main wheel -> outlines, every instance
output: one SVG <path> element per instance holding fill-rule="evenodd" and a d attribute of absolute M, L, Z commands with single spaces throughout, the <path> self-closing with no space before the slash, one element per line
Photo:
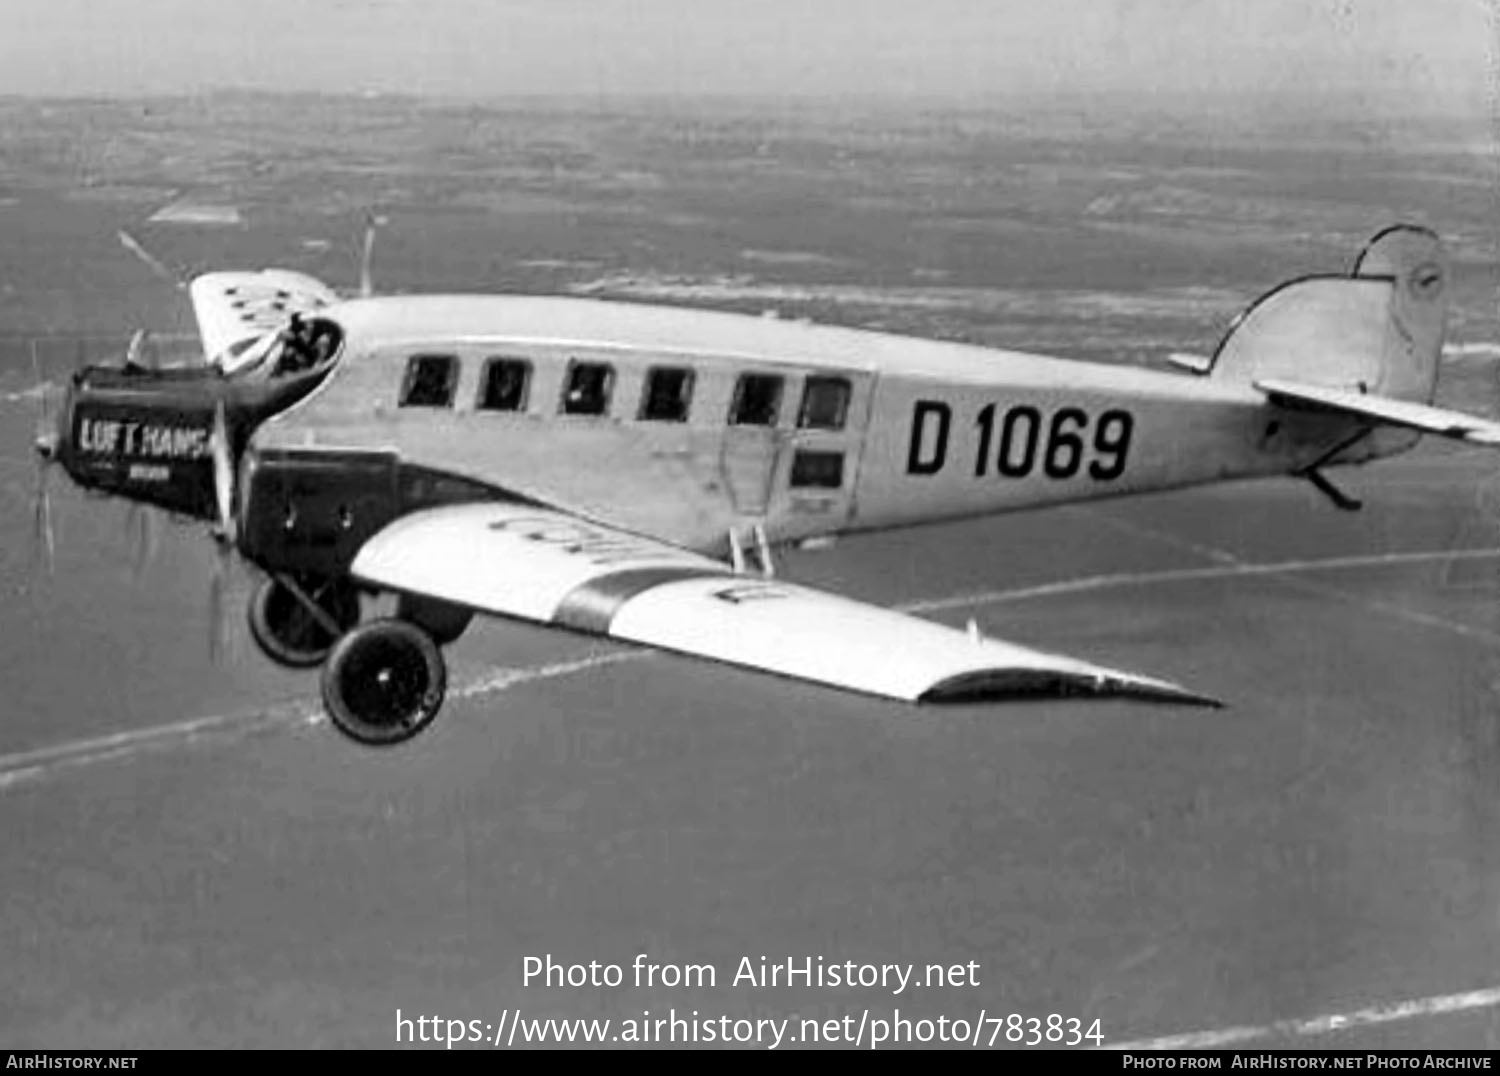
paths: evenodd
<path fill-rule="evenodd" d="M 346 578 L 296 579 L 296 584 L 338 625 L 339 633 L 330 632 L 296 594 L 278 578 L 273 577 L 262 584 L 251 598 L 248 613 L 252 635 L 264 653 L 275 662 L 291 668 L 311 668 L 324 660 L 341 634 L 358 624 L 361 610 L 358 591 Z"/>
<path fill-rule="evenodd" d="M 342 637 L 334 646 L 322 671 L 322 693 L 326 711 L 337 728 L 356 742 L 372 745 L 391 745 L 413 737 L 433 721 L 441 707 L 446 689 L 446 668 L 439 649 L 430 636 L 415 625 L 398 619 L 380 619 L 361 625 Z"/>

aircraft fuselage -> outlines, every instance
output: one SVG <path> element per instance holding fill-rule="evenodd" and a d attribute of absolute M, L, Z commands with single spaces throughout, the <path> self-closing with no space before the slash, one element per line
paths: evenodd
<path fill-rule="evenodd" d="M 438 474 L 704 551 L 722 554 L 730 529 L 760 523 L 771 542 L 912 524 L 1219 481 L 1289 473 L 1337 451 L 1361 431 L 1344 418 L 1274 409 L 1251 387 L 1201 377 L 729 314 L 582 300 L 459 296 L 362 300 L 328 310 L 345 331 L 345 353 L 331 375 L 303 401 L 264 423 L 251 440 L 243 493 L 258 514 L 282 518 L 294 510 L 284 476 L 299 467 L 323 471 L 324 500 L 364 500 L 365 520 L 344 521 L 352 539 L 422 496 L 390 494 L 400 475 Z M 1408 448 L 1416 436 L 1381 430 L 1335 461 L 1356 462 Z M 340 461 L 365 461 L 365 479 L 339 483 Z"/>

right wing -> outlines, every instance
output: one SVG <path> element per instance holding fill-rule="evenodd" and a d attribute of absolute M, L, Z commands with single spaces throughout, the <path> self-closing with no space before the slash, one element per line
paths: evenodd
<path fill-rule="evenodd" d="M 366 584 L 440 600 L 476 610 L 618 639 L 850 690 L 906 701 L 946 701 L 1020 695 L 1115 695 L 1219 705 L 1178 685 L 969 634 L 923 619 L 789 583 L 739 575 L 717 560 L 548 510 L 496 503 L 437 507 L 400 518 L 369 539 L 354 560 L 350 574 Z"/>

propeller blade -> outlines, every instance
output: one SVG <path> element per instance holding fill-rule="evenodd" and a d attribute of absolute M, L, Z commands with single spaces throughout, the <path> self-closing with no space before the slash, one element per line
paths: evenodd
<path fill-rule="evenodd" d="M 216 559 L 209 586 L 208 635 L 209 658 L 211 662 L 216 665 L 226 656 L 228 638 L 225 621 L 227 583 L 223 552 Z"/>
<path fill-rule="evenodd" d="M 48 472 L 56 446 L 57 433 L 52 427 L 46 382 L 43 377 L 37 340 L 33 337 L 30 341 L 30 352 L 36 384 L 35 393 L 39 402 L 38 426 L 35 444 L 37 455 L 36 487 L 33 497 L 33 529 L 32 533 L 33 555 L 43 558 L 49 576 L 53 573 L 55 558 L 55 541 L 48 483 Z"/>
<path fill-rule="evenodd" d="M 47 482 L 48 469 L 47 463 L 44 458 L 40 463 L 38 470 L 37 488 L 34 500 L 33 519 L 33 554 L 42 558 L 49 576 L 53 574 L 55 561 L 55 541 L 53 529 L 53 521 Z"/>
<path fill-rule="evenodd" d="M 155 349 L 146 347 L 148 339 L 148 331 L 144 329 L 138 329 L 132 336 L 127 348 L 125 361 L 127 365 L 156 369 Z"/>
<path fill-rule="evenodd" d="M 224 403 L 221 399 L 216 405 L 210 441 L 218 522 L 216 531 L 217 547 L 214 568 L 210 583 L 208 616 L 210 660 L 216 665 L 227 656 L 229 643 L 233 637 L 226 620 L 229 576 L 234 564 L 233 554 L 236 542 L 236 521 L 234 515 L 234 465 Z"/>
<path fill-rule="evenodd" d="M 46 392 L 47 383 L 43 377 L 37 340 L 33 337 L 30 341 L 30 354 L 35 382 L 35 391 L 39 401 L 39 416 L 38 441 L 51 436 L 52 432 L 49 422 L 49 405 Z"/>
<path fill-rule="evenodd" d="M 219 543 L 215 553 L 209 584 L 207 618 L 209 659 L 216 666 L 237 656 L 239 636 L 236 631 L 232 600 L 242 582 L 254 579 L 254 572 L 247 572 L 245 563 L 234 556 L 232 547 L 225 543 Z"/>
<path fill-rule="evenodd" d="M 220 539 L 232 547 L 236 541 L 235 522 L 233 514 L 234 476 L 233 463 L 224 405 L 222 399 L 216 405 L 210 443 L 214 472 L 215 492 Z"/>
<path fill-rule="evenodd" d="M 127 528 L 131 536 L 131 581 L 139 584 L 149 567 L 155 560 L 157 541 L 154 514 L 139 502 L 130 502 L 127 518 Z"/>
<path fill-rule="evenodd" d="M 133 237 L 129 233 L 122 230 L 117 233 L 120 242 L 133 254 L 151 269 L 154 274 L 179 289 L 187 289 L 188 282 L 172 272 L 149 252 Z"/>
<path fill-rule="evenodd" d="M 359 294 L 361 298 L 368 298 L 374 295 L 371 266 L 376 229 L 386 223 L 386 217 L 372 215 L 367 215 L 361 259 Z"/>

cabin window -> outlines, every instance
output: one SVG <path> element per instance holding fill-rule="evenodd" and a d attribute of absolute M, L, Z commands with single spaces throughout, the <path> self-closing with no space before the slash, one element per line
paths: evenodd
<path fill-rule="evenodd" d="M 563 414 L 602 415 L 608 410 L 614 379 L 614 369 L 607 364 L 580 362 L 574 362 L 569 367 L 562 404 Z"/>
<path fill-rule="evenodd" d="M 481 396 L 478 405 L 480 409 L 498 411 L 522 411 L 526 408 L 531 369 L 530 363 L 524 360 L 507 358 L 490 358 L 485 364 L 481 388 Z"/>
<path fill-rule="evenodd" d="M 730 415 L 731 425 L 774 426 L 777 420 L 784 379 L 778 376 L 758 374 L 747 374 L 741 376 L 737 384 Z"/>
<path fill-rule="evenodd" d="M 457 357 L 452 355 L 421 354 L 412 356 L 408 361 L 400 402 L 401 407 L 446 407 L 451 406 L 458 377 L 459 366 Z"/>
<path fill-rule="evenodd" d="M 806 381 L 798 423 L 799 427 L 809 429 L 840 430 L 844 428 L 851 394 L 850 383 L 843 377 L 809 377 Z"/>
<path fill-rule="evenodd" d="M 791 488 L 812 488 L 835 489 L 842 488 L 844 453 L 838 452 L 800 450 L 795 453 L 790 478 Z"/>
<path fill-rule="evenodd" d="M 685 422 L 688 416 L 694 381 L 693 371 L 686 368 L 654 368 L 648 371 L 642 398 L 640 416 L 641 420 L 673 422 Z"/>

